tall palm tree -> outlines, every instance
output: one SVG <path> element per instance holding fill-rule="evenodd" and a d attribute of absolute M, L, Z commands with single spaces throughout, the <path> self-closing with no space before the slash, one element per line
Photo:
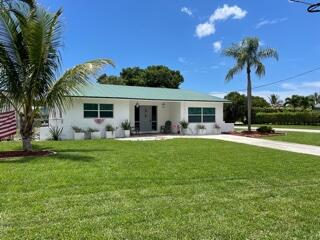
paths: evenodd
<path fill-rule="evenodd" d="M 301 98 L 300 96 L 296 95 L 292 95 L 291 97 L 287 97 L 285 100 L 285 102 L 284 106 L 288 106 L 288 105 L 292 107 L 295 112 L 296 108 L 300 106 Z"/>
<path fill-rule="evenodd" d="M 271 106 L 275 108 L 280 106 L 282 103 L 281 99 L 280 101 L 280 96 L 275 94 L 271 94 L 268 98 L 271 105 Z"/>
<path fill-rule="evenodd" d="M 247 94 L 248 116 L 248 131 L 251 132 L 251 122 L 252 100 L 252 87 L 251 72 L 254 68 L 255 74 L 259 77 L 265 76 L 265 67 L 261 61 L 267 58 L 274 58 L 278 60 L 278 54 L 276 50 L 271 48 L 261 48 L 259 38 L 254 38 L 248 37 L 243 39 L 240 44 L 234 44 L 229 48 L 225 49 L 223 52 L 225 56 L 231 57 L 236 60 L 236 64 L 229 71 L 226 76 L 226 81 L 229 81 L 234 78 L 235 75 L 241 72 L 245 69 L 247 76 Z"/>
<path fill-rule="evenodd" d="M 14 108 L 20 120 L 20 132 L 23 144 L 23 149 L 27 151 L 32 150 L 31 141 L 33 133 L 33 128 L 35 116 L 40 107 L 46 107 L 51 110 L 57 107 L 62 110 L 69 106 L 72 102 L 71 98 L 66 97 L 75 92 L 79 92 L 81 87 L 89 82 L 91 76 L 95 76 L 101 68 L 108 64 L 114 65 L 111 60 L 105 59 L 93 60 L 76 66 L 68 70 L 59 77 L 61 59 L 59 51 L 62 43 L 61 38 L 61 24 L 59 20 L 62 13 L 61 9 L 54 13 L 50 13 L 39 6 L 35 0 L 13 0 L 8 4 L 1 4 L 0 16 L 0 105 Z"/>

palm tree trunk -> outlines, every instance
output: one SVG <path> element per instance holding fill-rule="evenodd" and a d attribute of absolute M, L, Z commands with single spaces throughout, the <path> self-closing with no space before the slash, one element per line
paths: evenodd
<path fill-rule="evenodd" d="M 32 151 L 32 144 L 31 144 L 33 132 L 33 120 L 31 117 L 25 116 L 22 114 L 20 114 L 20 132 L 22 140 L 23 150 L 26 151 Z"/>
<path fill-rule="evenodd" d="M 252 115 L 251 117 L 252 109 L 252 91 L 251 74 L 251 70 L 249 64 L 247 67 L 247 103 L 248 113 L 247 118 L 248 116 L 248 132 L 251 132 L 251 121 Z"/>

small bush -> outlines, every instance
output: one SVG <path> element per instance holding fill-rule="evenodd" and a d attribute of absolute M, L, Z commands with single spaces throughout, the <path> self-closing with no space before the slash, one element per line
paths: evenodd
<path fill-rule="evenodd" d="M 121 123 L 121 128 L 124 130 L 131 130 L 131 125 L 129 121 L 127 120 Z"/>
<path fill-rule="evenodd" d="M 86 132 L 91 133 L 100 131 L 98 129 L 90 128 L 88 128 Z"/>
<path fill-rule="evenodd" d="M 262 133 L 274 133 L 275 132 L 271 126 L 262 126 L 258 128 L 257 131 L 257 132 Z"/>
<path fill-rule="evenodd" d="M 182 129 L 187 129 L 189 124 L 189 123 L 184 120 L 180 121 L 179 123 Z"/>
<path fill-rule="evenodd" d="M 51 127 L 49 128 L 49 132 L 51 139 L 55 141 L 59 141 L 61 139 L 60 137 L 62 133 L 63 129 L 64 128 L 60 128 L 56 126 L 57 127 Z"/>
<path fill-rule="evenodd" d="M 107 124 L 109 125 L 106 125 L 106 129 L 105 127 L 106 131 L 110 132 L 114 132 L 115 130 L 115 129 L 111 124 Z"/>
<path fill-rule="evenodd" d="M 203 130 L 206 129 L 205 125 L 199 124 L 198 126 L 197 124 L 197 129 L 201 130 L 199 129 Z"/>
<path fill-rule="evenodd" d="M 86 132 L 84 130 L 78 127 L 74 126 L 72 128 L 75 133 L 79 133 Z"/>

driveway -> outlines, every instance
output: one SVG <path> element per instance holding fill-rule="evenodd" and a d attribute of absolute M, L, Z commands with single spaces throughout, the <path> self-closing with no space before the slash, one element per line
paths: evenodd
<path fill-rule="evenodd" d="M 313 133 L 319 133 L 320 135 L 320 130 L 312 129 L 302 129 L 286 128 L 272 128 L 276 131 L 283 132 L 296 132 Z M 235 129 L 247 130 L 247 127 L 241 126 L 235 126 Z M 256 127 L 252 127 L 252 130 L 256 130 L 258 128 Z"/>
<path fill-rule="evenodd" d="M 186 136 L 176 135 L 164 135 L 135 137 L 118 139 L 124 141 L 147 141 L 166 140 L 170 139 L 181 138 L 208 139 L 212 139 L 232 142 L 237 143 L 246 144 L 261 147 L 279 150 L 291 152 L 307 154 L 311 155 L 320 156 L 320 147 L 316 146 L 301 144 L 292 143 L 277 141 L 263 139 L 257 138 L 253 138 L 231 135 L 224 134 L 220 135 L 211 135 L 195 136 L 191 135 Z"/>

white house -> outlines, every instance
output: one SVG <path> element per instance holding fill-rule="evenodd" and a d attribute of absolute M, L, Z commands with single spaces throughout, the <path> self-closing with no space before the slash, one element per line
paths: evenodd
<path fill-rule="evenodd" d="M 166 121 L 171 121 L 172 125 L 172 132 L 176 134 L 179 130 L 179 122 L 183 120 L 189 122 L 188 134 L 196 134 L 198 124 L 205 125 L 206 129 L 206 134 L 215 134 L 217 126 L 220 126 L 222 132 L 226 132 L 233 131 L 233 124 L 228 124 L 223 121 L 223 104 L 227 103 L 227 100 L 209 95 L 191 91 L 179 89 L 156 88 L 95 84 L 90 84 L 82 89 L 79 93 L 71 96 L 73 99 L 73 105 L 64 112 L 54 111 L 49 115 L 49 126 L 52 127 L 56 126 L 63 127 L 62 139 L 73 139 L 73 126 L 84 129 L 91 128 L 100 130 L 102 137 L 105 133 L 105 125 L 110 124 L 116 129 L 116 136 L 119 137 L 123 136 L 123 131 L 120 127 L 121 123 L 126 120 L 130 121 L 131 125 L 140 131 L 140 133 L 160 133 Z M 48 139 L 48 128 L 41 128 L 41 139 Z"/>

